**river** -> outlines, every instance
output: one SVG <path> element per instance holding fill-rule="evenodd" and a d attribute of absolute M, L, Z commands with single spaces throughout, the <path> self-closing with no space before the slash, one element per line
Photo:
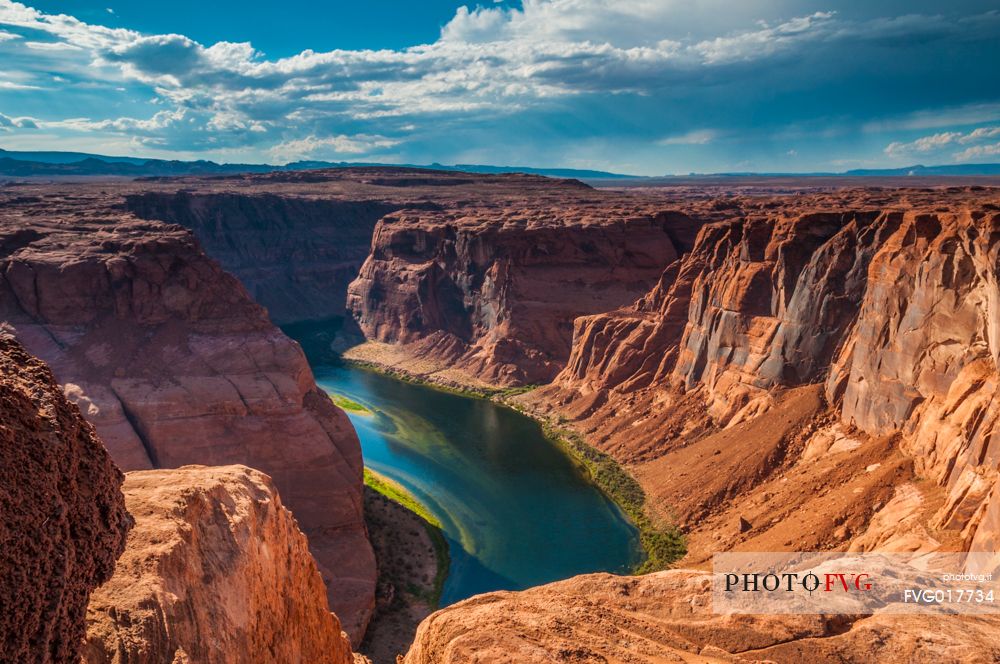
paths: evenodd
<path fill-rule="evenodd" d="M 288 330 L 307 349 L 318 384 L 329 393 L 344 396 L 364 406 L 370 413 L 347 412 L 360 437 L 365 465 L 405 486 L 441 521 L 452 559 L 441 600 L 442 607 L 481 592 L 503 589 L 520 589 L 584 573 L 600 571 L 627 573 L 640 557 L 637 532 L 616 506 L 603 495 L 559 448 L 544 437 L 537 422 L 511 409 L 485 399 L 457 395 L 336 362 L 332 355 L 311 352 L 301 329 Z"/>

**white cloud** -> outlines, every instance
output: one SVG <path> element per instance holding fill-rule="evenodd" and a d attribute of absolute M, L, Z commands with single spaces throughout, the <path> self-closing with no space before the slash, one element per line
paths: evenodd
<path fill-rule="evenodd" d="M 545 106 L 554 100 L 588 94 L 682 95 L 685 88 L 745 80 L 749 66 L 764 68 L 768 60 L 815 53 L 823 48 L 838 56 L 854 44 L 919 34 L 922 39 L 959 40 L 999 25 L 1000 12 L 959 19 L 915 14 L 886 19 L 847 19 L 831 11 L 805 13 L 791 0 L 734 3 L 729 0 L 525 0 L 520 7 L 459 8 L 435 42 L 397 50 L 360 50 L 306 51 L 281 59 L 268 59 L 249 43 L 220 42 L 207 46 L 181 34 L 149 34 L 85 23 L 71 16 L 48 14 L 10 0 L 0 2 L 0 50 L 10 80 L 0 88 L 28 89 L 59 74 L 73 89 L 103 89 L 152 98 L 161 110 L 145 118 L 128 117 L 49 120 L 45 125 L 58 130 L 111 134 L 165 149 L 230 149 L 240 145 L 256 145 L 282 155 L 357 154 L 398 145 L 418 124 L 461 116 L 479 119 Z M 660 145 L 703 145 L 718 138 L 714 130 L 678 127 L 679 135 L 661 139 Z M 16 31 L 31 35 L 28 55 Z"/>
<path fill-rule="evenodd" d="M 887 155 L 896 157 L 909 155 L 933 153 L 955 145 L 968 145 L 983 141 L 1000 135 L 1000 126 L 977 128 L 969 132 L 942 132 L 922 137 L 910 142 L 893 142 L 886 146 L 884 151 Z M 979 147 L 974 147 L 953 155 L 958 160 L 975 156 Z"/>
<path fill-rule="evenodd" d="M 718 132 L 711 129 L 698 129 L 679 135 L 666 137 L 656 142 L 660 145 L 702 145 L 707 144 L 715 140 L 718 136 Z"/>
<path fill-rule="evenodd" d="M 966 149 L 954 155 L 955 161 L 962 161 L 973 160 L 985 157 L 993 157 L 1000 156 L 1000 143 L 994 143 L 994 144 L 975 146 Z"/>
<path fill-rule="evenodd" d="M 0 130 L 7 131 L 15 128 L 28 129 L 37 129 L 37 126 L 35 122 L 32 118 L 25 117 L 13 118 L 0 113 Z"/>
<path fill-rule="evenodd" d="M 381 136 L 360 134 L 352 136 L 342 135 L 320 138 L 313 136 L 287 141 L 274 146 L 267 151 L 274 159 L 281 163 L 313 158 L 326 159 L 335 158 L 340 155 L 353 155 L 370 154 L 375 151 L 396 146 L 400 141 Z"/>
<path fill-rule="evenodd" d="M 84 50 L 80 47 L 67 42 L 58 41 L 52 42 L 27 41 L 23 45 L 30 49 L 40 51 L 76 50 Z"/>
<path fill-rule="evenodd" d="M 31 85 L 12 81 L 0 81 L 0 90 L 34 90 L 43 89 L 39 86 Z"/>

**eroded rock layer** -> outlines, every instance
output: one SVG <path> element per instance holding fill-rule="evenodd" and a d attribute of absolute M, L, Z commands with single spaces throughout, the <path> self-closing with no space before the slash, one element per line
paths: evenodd
<path fill-rule="evenodd" d="M 307 535 L 330 591 L 330 603 L 353 638 L 360 639 L 374 603 L 375 567 L 363 520 L 360 445 L 345 415 L 317 388 L 301 349 L 270 323 L 264 310 L 250 299 L 242 286 L 205 255 L 190 233 L 181 227 L 139 220 L 112 209 L 99 191 L 49 191 L 44 197 L 18 197 L 5 204 L 0 231 L 0 319 L 31 352 L 48 362 L 67 395 L 96 427 L 118 464 L 126 470 L 175 467 L 190 464 L 244 463 L 270 474 Z"/>
<path fill-rule="evenodd" d="M 551 662 L 577 662 L 591 664 L 718 664 L 723 662 L 793 664 L 956 662 L 986 664 L 1000 659 L 995 633 L 999 626 L 997 617 L 945 616 L 877 616 L 863 617 L 803 615 L 758 616 L 725 616 L 711 612 L 711 575 L 681 569 L 635 577 L 621 577 L 604 574 L 586 575 L 520 592 L 479 595 L 435 613 L 423 622 L 404 664 L 547 664 Z"/>
<path fill-rule="evenodd" d="M 613 309 L 637 298 L 655 282 L 665 265 L 675 260 L 694 236 L 696 223 L 682 215 L 653 214 L 618 204 L 583 202 L 568 198 L 559 206 L 531 201 L 505 207 L 465 207 L 458 211 L 398 213 L 383 218 L 376 227 L 370 255 L 349 290 L 349 306 L 367 339 L 408 347 L 409 355 L 460 370 L 469 378 L 457 382 L 515 385 L 548 382 L 561 369 L 570 352 L 573 320 L 580 315 Z"/>
<path fill-rule="evenodd" d="M 251 192 L 201 193 L 183 190 L 129 194 L 125 206 L 139 217 L 176 223 L 193 230 L 206 251 L 244 284 L 256 301 L 267 308 L 271 318 L 279 323 L 344 316 L 347 286 L 356 276 L 369 251 L 373 229 L 379 218 L 405 205 L 401 202 L 370 200 L 334 200 Z"/>
<path fill-rule="evenodd" d="M 690 252 L 666 267 L 658 284 L 633 306 L 576 320 L 572 356 L 554 384 L 522 399 L 535 407 L 573 417 L 593 441 L 632 465 L 655 505 L 690 528 L 693 559 L 724 548 L 796 547 L 801 550 L 842 545 L 863 533 L 870 521 L 883 530 L 858 539 L 858 546 L 953 547 L 995 552 L 1000 523 L 996 440 L 998 264 L 1000 249 L 1000 194 L 994 189 L 843 191 L 822 196 L 741 198 L 731 220 L 705 224 Z M 876 518 L 888 503 L 895 518 Z M 719 470 L 706 479 L 703 467 Z M 809 512 L 811 524 L 796 517 Z"/>
<path fill-rule="evenodd" d="M 9 335 L 0 334 L 0 608 L 0 661 L 24 663 L 72 663 L 78 661 L 84 632 L 87 603 L 93 589 L 110 578 L 132 522 L 121 490 L 122 474 L 116 467 L 92 427 L 65 398 L 47 366 L 29 354 Z"/>
<path fill-rule="evenodd" d="M 328 606 L 324 584 L 303 535 L 291 513 L 283 505 L 270 477 L 243 466 L 189 466 L 179 469 L 128 472 L 124 486 L 126 504 L 136 523 L 112 579 L 93 594 L 87 613 L 87 636 L 83 659 L 87 664 L 186 662 L 210 664 L 261 662 L 351 664 L 354 660 L 348 638 Z"/>
<path fill-rule="evenodd" d="M 382 216 L 402 210 L 419 211 L 451 210 L 483 205 L 503 209 L 520 206 L 529 210 L 538 201 L 564 201 L 582 198 L 608 198 L 579 183 L 516 174 L 496 176 L 383 167 L 373 167 L 206 178 L 149 179 L 116 188 L 115 204 L 142 218 L 180 224 L 194 231 L 207 252 L 242 281 L 256 301 L 267 307 L 273 320 L 282 323 L 346 316 L 346 289 L 371 251 L 374 225 Z"/>

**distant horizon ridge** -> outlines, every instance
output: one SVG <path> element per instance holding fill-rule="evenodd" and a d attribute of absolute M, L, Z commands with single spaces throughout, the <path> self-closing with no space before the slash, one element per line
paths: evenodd
<path fill-rule="evenodd" d="M 112 156 L 72 151 L 17 151 L 0 148 L 0 176 L 132 176 L 136 177 L 155 176 L 213 175 L 310 170 L 327 168 L 382 167 L 415 168 L 488 174 L 523 173 L 565 178 L 650 180 L 654 179 L 714 177 L 865 177 L 908 176 L 985 176 L 1000 175 L 1000 163 L 968 163 L 925 166 L 921 164 L 892 168 L 868 169 L 854 169 L 838 172 L 731 172 L 672 174 L 645 176 L 590 169 L 559 167 L 503 166 L 484 164 L 410 164 L 313 160 L 299 160 L 282 164 L 220 163 L 209 160 L 173 160 L 126 156 Z"/>

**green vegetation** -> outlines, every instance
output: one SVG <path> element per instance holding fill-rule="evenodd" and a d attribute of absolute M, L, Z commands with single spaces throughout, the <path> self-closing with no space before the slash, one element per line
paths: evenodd
<path fill-rule="evenodd" d="M 364 484 L 393 501 L 401 505 L 438 529 L 442 527 L 441 522 L 435 517 L 430 512 L 418 499 L 399 483 L 366 467 L 364 471 Z"/>
<path fill-rule="evenodd" d="M 450 556 L 447 542 L 443 534 L 441 522 L 411 493 L 399 483 L 366 467 L 364 471 L 364 484 L 370 488 L 420 517 L 427 533 L 434 547 L 437 564 L 436 573 L 431 593 L 427 593 L 411 583 L 407 588 L 408 593 L 422 598 L 436 608 L 440 603 L 440 598 L 450 565 Z"/>
<path fill-rule="evenodd" d="M 367 415 L 372 414 L 372 411 L 363 405 L 345 396 L 337 394 L 334 394 L 330 396 L 334 404 L 346 411 Z"/>
<path fill-rule="evenodd" d="M 647 513 L 645 492 L 636 480 L 623 469 L 612 457 L 589 446 L 578 433 L 561 428 L 549 423 L 543 423 L 543 430 L 547 438 L 559 445 L 587 470 L 594 483 L 614 501 L 631 520 L 639 531 L 640 542 L 647 558 L 633 572 L 640 574 L 666 569 L 686 554 L 686 544 L 682 532 L 675 525 L 656 523 Z"/>

